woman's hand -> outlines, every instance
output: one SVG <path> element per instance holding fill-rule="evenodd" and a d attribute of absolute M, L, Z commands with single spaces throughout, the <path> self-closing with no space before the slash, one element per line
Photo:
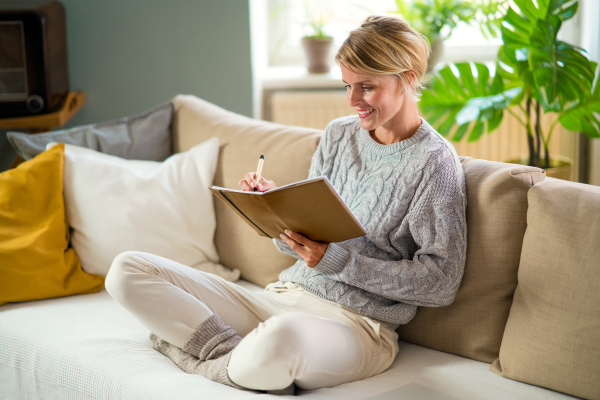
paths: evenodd
<path fill-rule="evenodd" d="M 275 189 L 277 187 L 273 181 L 268 180 L 261 176 L 260 178 L 260 182 L 256 181 L 256 172 L 248 172 L 238 183 L 238 185 L 242 190 L 247 191 L 254 191 L 254 188 L 261 192 L 265 192 L 269 190 Z"/>
<path fill-rule="evenodd" d="M 303 258 L 309 268 L 314 268 L 320 261 L 324 255 L 328 247 L 328 244 L 313 241 L 302 235 L 285 229 L 285 234 L 280 235 L 281 239 L 293 249 L 299 256 Z"/>

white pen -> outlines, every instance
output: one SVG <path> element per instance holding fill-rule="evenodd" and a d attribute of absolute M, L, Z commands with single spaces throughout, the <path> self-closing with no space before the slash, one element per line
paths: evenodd
<path fill-rule="evenodd" d="M 256 173 L 256 178 L 257 186 L 261 179 L 261 175 L 264 161 L 264 155 L 261 155 L 259 159 L 259 160 Z M 256 187 L 254 187 L 253 191 L 257 191 L 259 189 Z"/>

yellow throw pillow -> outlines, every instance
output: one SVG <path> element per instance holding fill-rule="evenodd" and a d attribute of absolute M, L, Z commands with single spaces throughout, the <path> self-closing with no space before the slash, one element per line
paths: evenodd
<path fill-rule="evenodd" d="M 75 251 L 69 247 L 69 226 L 66 215 L 63 197 L 63 167 L 64 145 L 61 144 L 21 164 L 17 168 L 0 173 L 0 306 L 7 303 L 33 300 L 100 291 L 104 286 L 104 277 L 84 272 Z"/>

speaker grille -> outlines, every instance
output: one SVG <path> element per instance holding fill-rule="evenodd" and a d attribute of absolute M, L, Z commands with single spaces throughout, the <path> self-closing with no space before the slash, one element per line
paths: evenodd
<path fill-rule="evenodd" d="M 25 50 L 25 45 L 23 23 L 19 21 L 13 22 L 0 22 L 0 100 L 21 100 L 27 97 L 27 80 Z"/>

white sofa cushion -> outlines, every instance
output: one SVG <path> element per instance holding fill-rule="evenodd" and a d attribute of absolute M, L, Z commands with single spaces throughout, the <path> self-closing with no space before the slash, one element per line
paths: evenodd
<path fill-rule="evenodd" d="M 216 224 L 212 194 L 208 188 L 212 185 L 218 155 L 219 139 L 213 138 L 195 146 L 188 151 L 170 157 L 163 162 L 128 160 L 69 144 L 65 145 L 64 188 L 65 203 L 68 217 L 72 230 L 72 245 L 81 260 L 83 269 L 90 273 L 106 275 L 115 257 L 122 252 L 133 250 L 153 253 L 201 270 L 217 274 L 226 279 L 235 280 L 239 278 L 239 271 L 233 271 L 218 264 L 219 259 L 214 243 L 214 235 Z"/>

